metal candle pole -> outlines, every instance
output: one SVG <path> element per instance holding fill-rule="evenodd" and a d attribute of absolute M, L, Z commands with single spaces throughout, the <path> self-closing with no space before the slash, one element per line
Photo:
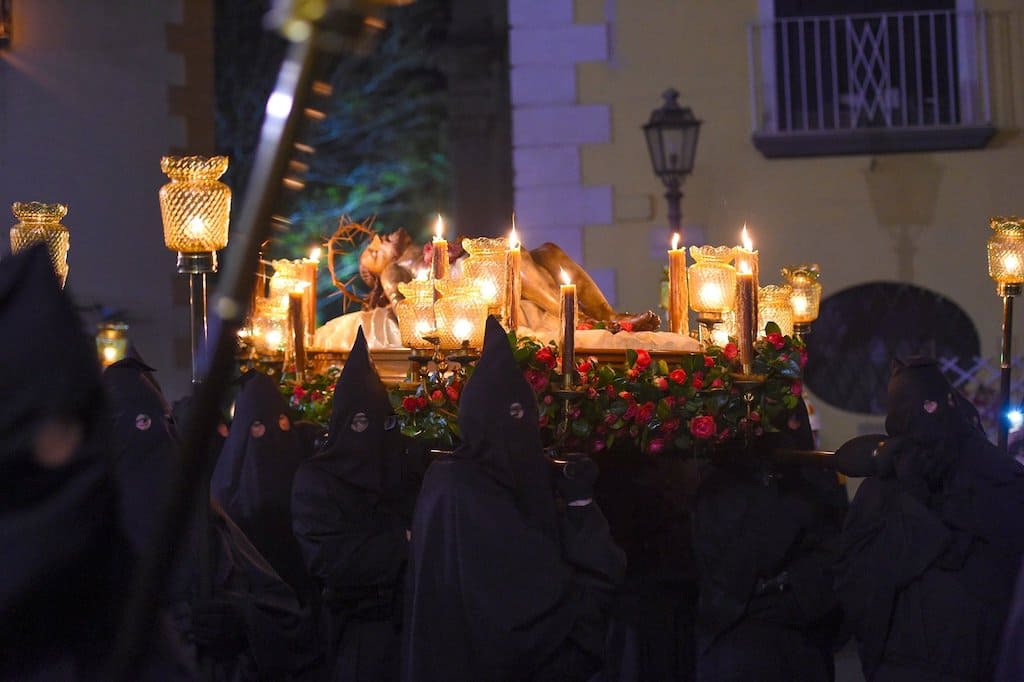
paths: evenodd
<path fill-rule="evenodd" d="M 998 447 L 1006 453 L 1008 447 L 1009 421 L 1011 384 L 1013 304 L 1013 297 L 1021 295 L 1022 285 L 1018 283 L 1011 284 L 1001 283 L 997 285 L 997 293 L 1001 296 L 1003 305 L 1002 312 L 1002 331 L 1000 359 L 1000 407 L 998 437 Z"/>
<path fill-rule="evenodd" d="M 208 334 L 207 323 L 207 274 L 217 272 L 217 260 L 215 252 L 195 253 L 186 253 L 178 252 L 177 273 L 189 276 L 190 331 L 192 370 L 192 383 L 194 387 L 202 381 L 201 366 L 201 359 L 206 352 Z"/>

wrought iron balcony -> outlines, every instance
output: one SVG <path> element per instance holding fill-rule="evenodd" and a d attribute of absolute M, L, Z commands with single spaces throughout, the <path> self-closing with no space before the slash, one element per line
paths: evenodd
<path fill-rule="evenodd" d="M 983 147 L 996 131 L 992 124 L 988 75 L 987 18 L 984 12 L 919 11 L 783 18 L 749 26 L 748 39 L 754 144 L 766 157 L 782 157 L 975 148 Z"/>

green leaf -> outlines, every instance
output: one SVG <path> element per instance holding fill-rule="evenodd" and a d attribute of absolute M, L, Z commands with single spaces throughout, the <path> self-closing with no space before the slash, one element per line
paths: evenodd
<path fill-rule="evenodd" d="M 628 407 L 627 403 L 623 400 L 619 399 L 615 399 L 608 407 L 608 411 L 618 417 L 620 417 L 627 411 Z"/>
<path fill-rule="evenodd" d="M 571 430 L 574 435 L 582 438 L 590 435 L 591 431 L 591 426 L 585 419 L 577 419 L 572 421 Z"/>
<path fill-rule="evenodd" d="M 628 367 L 632 367 L 636 362 L 638 355 L 635 349 L 627 349 L 625 354 L 626 356 L 626 363 Z"/>
<path fill-rule="evenodd" d="M 766 336 L 770 334 L 781 334 L 781 329 L 778 324 L 770 320 L 765 327 L 765 332 Z"/>
<path fill-rule="evenodd" d="M 656 373 L 663 376 L 668 375 L 670 370 L 668 364 L 664 359 L 659 359 L 655 365 Z"/>

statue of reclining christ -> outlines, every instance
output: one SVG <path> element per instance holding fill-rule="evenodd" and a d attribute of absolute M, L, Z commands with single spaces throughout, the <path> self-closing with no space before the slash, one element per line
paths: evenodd
<path fill-rule="evenodd" d="M 557 245 L 548 242 L 532 250 L 522 250 L 522 299 L 534 303 L 543 313 L 558 316 L 559 293 L 558 284 L 559 269 L 563 269 L 577 286 L 580 323 L 592 325 L 599 323 L 613 332 L 623 329 L 634 331 L 655 331 L 660 325 L 660 319 L 654 311 L 649 310 L 639 314 L 619 313 L 614 310 L 591 277 Z M 416 244 L 403 228 L 383 236 L 375 235 L 360 255 L 359 270 L 362 278 L 372 289 L 368 302 L 368 307 L 385 307 L 403 298 L 397 284 L 413 280 L 418 270 L 429 266 L 424 253 L 424 246 Z M 461 247 L 453 244 L 450 255 L 455 256 L 461 253 Z"/>

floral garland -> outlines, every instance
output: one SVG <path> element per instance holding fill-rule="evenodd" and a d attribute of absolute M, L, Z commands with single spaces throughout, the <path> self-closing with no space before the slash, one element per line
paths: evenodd
<path fill-rule="evenodd" d="M 748 404 L 736 382 L 740 368 L 737 345 L 709 346 L 704 352 L 684 356 L 681 362 L 670 364 L 644 350 L 627 350 L 625 363 L 600 363 L 590 356 L 577 363 L 580 397 L 570 400 L 569 419 L 564 418 L 564 402 L 553 393 L 559 388 L 558 350 L 554 343 L 509 334 L 516 358 L 538 399 L 542 432 L 545 443 L 594 454 L 613 449 L 628 448 L 652 454 L 699 449 L 773 429 L 771 424 L 781 413 L 794 409 L 802 392 L 801 374 L 807 355 L 801 339 L 782 335 L 776 324 L 768 323 L 765 335 L 755 342 L 754 373 L 764 378 L 756 399 Z M 457 422 L 458 402 L 465 381 L 471 373 L 471 368 L 464 374 L 431 375 L 413 388 L 392 388 L 389 392 L 404 434 L 415 437 L 433 439 L 453 445 L 460 439 Z M 328 374 L 311 377 L 302 384 L 285 375 L 281 389 L 301 417 L 326 423 L 338 370 L 332 369 Z"/>

